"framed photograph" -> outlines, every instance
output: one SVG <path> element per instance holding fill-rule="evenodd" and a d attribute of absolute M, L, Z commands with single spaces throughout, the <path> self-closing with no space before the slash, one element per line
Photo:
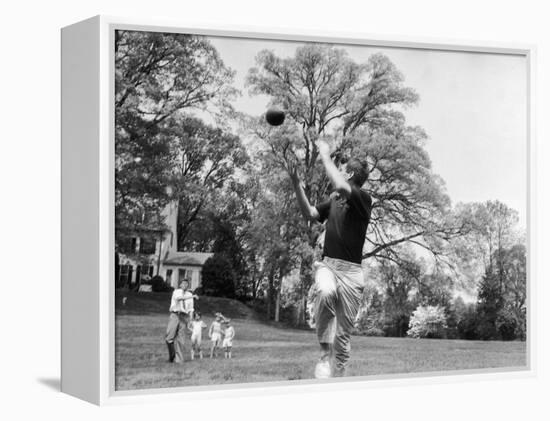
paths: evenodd
<path fill-rule="evenodd" d="M 532 199 L 532 46 L 468 45 L 335 34 L 258 32 L 236 28 L 207 28 L 97 17 L 62 29 L 62 391 L 98 404 L 148 398 L 247 393 L 269 387 L 292 391 L 348 385 L 369 386 L 376 380 L 401 382 L 445 376 L 527 375 L 533 372 L 531 323 Z"/>

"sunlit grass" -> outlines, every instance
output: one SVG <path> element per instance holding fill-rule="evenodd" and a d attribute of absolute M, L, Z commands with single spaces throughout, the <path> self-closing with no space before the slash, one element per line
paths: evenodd
<path fill-rule="evenodd" d="M 309 379 L 313 377 L 313 370 L 318 354 L 314 332 L 269 325 L 258 320 L 253 312 L 239 302 L 217 298 L 202 299 L 200 303 L 205 322 L 210 325 L 214 311 L 220 311 L 232 318 L 236 333 L 232 360 L 225 360 L 221 351 L 216 359 L 208 359 L 209 345 L 206 335 L 203 344 L 205 359 L 191 361 L 188 349 L 185 363 L 180 365 L 168 363 L 164 336 L 168 315 L 167 309 L 170 296 L 163 294 L 145 294 L 128 294 L 127 305 L 121 306 L 117 295 L 116 334 L 116 389 L 120 390 L 252 382 Z M 348 371 L 348 375 L 361 376 L 395 373 L 409 373 L 503 367 L 524 367 L 526 363 L 526 347 L 524 342 L 513 342 L 446 340 L 425 340 L 401 338 L 352 337 L 352 360 Z"/>

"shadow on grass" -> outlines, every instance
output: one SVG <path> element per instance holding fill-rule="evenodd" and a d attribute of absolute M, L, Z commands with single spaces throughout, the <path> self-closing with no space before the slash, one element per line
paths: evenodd
<path fill-rule="evenodd" d="M 149 316 L 161 314 L 168 315 L 169 311 L 171 296 L 171 292 L 138 292 L 119 289 L 115 294 L 115 316 L 121 316 L 128 315 Z M 200 296 L 195 305 L 195 310 L 206 316 L 207 315 L 214 316 L 215 313 L 220 312 L 226 316 L 235 319 L 241 319 L 260 320 L 259 315 L 252 309 L 241 302 L 236 300 L 220 297 Z"/>
<path fill-rule="evenodd" d="M 61 387 L 61 383 L 59 378 L 40 378 L 36 380 L 43 385 L 57 392 L 60 392 Z"/>

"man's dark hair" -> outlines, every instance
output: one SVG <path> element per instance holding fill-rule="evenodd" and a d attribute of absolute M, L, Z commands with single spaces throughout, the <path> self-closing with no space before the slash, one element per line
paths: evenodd
<path fill-rule="evenodd" d="M 366 159 L 350 158 L 346 163 L 346 168 L 348 172 L 353 172 L 353 175 L 350 180 L 358 186 L 360 187 L 367 181 L 369 171 L 368 166 Z"/>

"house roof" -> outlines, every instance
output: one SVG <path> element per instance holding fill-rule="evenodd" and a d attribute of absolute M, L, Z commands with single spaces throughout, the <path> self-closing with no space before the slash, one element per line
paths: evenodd
<path fill-rule="evenodd" d="M 182 265 L 203 266 L 207 259 L 214 255 L 213 253 L 191 252 L 176 252 L 168 255 L 166 259 L 163 263 L 165 265 Z"/>

